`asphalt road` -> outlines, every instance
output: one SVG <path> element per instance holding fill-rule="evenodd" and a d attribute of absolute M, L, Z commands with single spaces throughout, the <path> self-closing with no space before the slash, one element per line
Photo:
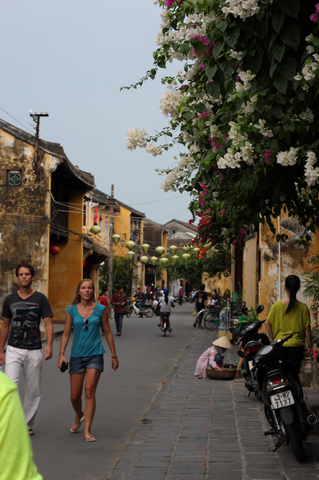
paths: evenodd
<path fill-rule="evenodd" d="M 97 392 L 97 406 L 92 431 L 98 442 L 90 444 L 84 441 L 83 426 L 77 434 L 71 434 L 70 428 L 74 419 L 74 414 L 70 403 L 69 374 L 60 372 L 56 367 L 59 348 L 59 338 L 54 343 L 54 356 L 52 360 L 44 362 L 42 388 L 42 398 L 34 427 L 35 434 L 32 438 L 35 463 L 45 480 L 95 480 L 108 479 L 112 471 L 127 449 L 142 421 L 157 395 L 161 395 L 161 388 L 194 332 L 192 312 L 193 303 L 175 307 L 171 317 L 173 331 L 165 339 L 157 326 L 160 317 L 140 318 L 133 314 L 130 319 L 124 318 L 123 335 L 115 338 L 116 346 L 120 364 L 118 371 L 112 372 L 110 353 L 106 346 L 105 369 L 101 377 Z M 113 320 L 111 327 L 114 335 L 115 327 Z M 69 356 L 71 340 L 67 350 Z"/>

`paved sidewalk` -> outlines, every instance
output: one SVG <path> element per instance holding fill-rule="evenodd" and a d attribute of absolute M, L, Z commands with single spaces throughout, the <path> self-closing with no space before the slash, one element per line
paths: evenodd
<path fill-rule="evenodd" d="M 243 380 L 221 381 L 206 379 L 198 380 L 194 375 L 196 362 L 201 353 L 210 346 L 215 334 L 206 330 L 196 330 L 192 338 L 145 418 L 130 446 L 112 474 L 110 480 L 218 480 L 222 478 L 226 480 L 308 480 L 319 479 L 319 435 L 311 435 L 305 445 L 308 456 L 307 462 L 301 465 L 297 462 L 290 447 L 283 446 L 275 453 L 268 451 L 273 444 L 273 440 L 263 435 L 263 431 L 269 428 L 264 419 L 262 403 L 247 397 Z M 227 352 L 226 361 L 231 362 L 237 359 L 235 349 Z"/>

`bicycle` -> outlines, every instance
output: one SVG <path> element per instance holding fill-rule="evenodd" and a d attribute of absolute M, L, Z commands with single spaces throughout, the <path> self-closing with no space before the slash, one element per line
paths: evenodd
<path fill-rule="evenodd" d="M 214 306 L 211 308 L 204 314 L 203 319 L 205 327 L 209 330 L 213 330 L 218 329 L 220 320 L 220 313 L 223 307 L 219 306 Z"/>

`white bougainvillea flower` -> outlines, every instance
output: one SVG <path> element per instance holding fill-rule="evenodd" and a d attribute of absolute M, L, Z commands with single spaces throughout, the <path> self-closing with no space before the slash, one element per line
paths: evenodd
<path fill-rule="evenodd" d="M 145 137 L 149 136 L 148 135 L 144 129 L 142 131 L 140 128 L 136 127 L 132 127 L 127 130 L 126 137 L 126 148 L 132 151 L 136 149 L 137 146 L 141 148 L 145 148 L 147 144 L 147 141 Z"/>
<path fill-rule="evenodd" d="M 181 104 L 182 94 L 179 90 L 171 90 L 166 92 L 165 92 L 160 101 L 160 108 L 163 114 L 166 116 L 170 115 L 172 117 L 176 116 L 178 113 L 178 108 L 179 108 Z"/>

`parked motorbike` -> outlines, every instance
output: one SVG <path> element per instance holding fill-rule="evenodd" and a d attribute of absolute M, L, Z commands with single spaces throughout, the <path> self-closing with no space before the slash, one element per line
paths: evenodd
<path fill-rule="evenodd" d="M 275 451 L 284 443 L 291 446 L 295 457 L 298 462 L 305 462 L 305 453 L 303 447 L 302 441 L 306 440 L 311 430 L 316 425 L 318 420 L 316 415 L 308 411 L 304 402 L 302 388 L 299 380 L 298 375 L 292 362 L 285 360 L 278 360 L 277 355 L 282 346 L 293 335 L 291 334 L 282 339 L 265 346 L 258 351 L 254 361 L 253 372 L 257 379 L 261 393 L 261 397 L 264 404 L 265 415 L 271 429 L 263 434 L 270 435 L 278 438 L 278 442 L 272 451 Z"/>
<path fill-rule="evenodd" d="M 243 351 L 244 364 L 243 375 L 245 379 L 245 386 L 249 392 L 249 396 L 252 392 L 257 397 L 259 393 L 259 386 L 256 378 L 253 373 L 254 359 L 263 346 L 271 344 L 266 334 L 258 334 L 258 331 L 266 320 L 260 321 L 258 319 L 249 323 L 243 328 L 237 341 L 238 344 L 241 344 Z M 257 315 L 263 311 L 265 308 L 261 305 L 256 308 Z M 240 356 L 243 356 L 239 353 Z"/>
<path fill-rule="evenodd" d="M 167 330 L 168 332 L 168 320 L 170 316 L 170 313 L 168 312 L 164 313 L 164 312 L 161 313 L 162 321 L 162 325 L 161 330 L 164 334 L 164 338 L 166 335 Z"/>
<path fill-rule="evenodd" d="M 147 316 L 145 317 L 150 318 L 154 315 L 154 311 L 152 307 L 150 306 L 144 306 L 146 307 L 142 308 L 142 312 L 137 306 L 135 298 L 130 301 L 128 299 L 126 315 L 129 318 L 133 311 L 138 315 Z"/>

